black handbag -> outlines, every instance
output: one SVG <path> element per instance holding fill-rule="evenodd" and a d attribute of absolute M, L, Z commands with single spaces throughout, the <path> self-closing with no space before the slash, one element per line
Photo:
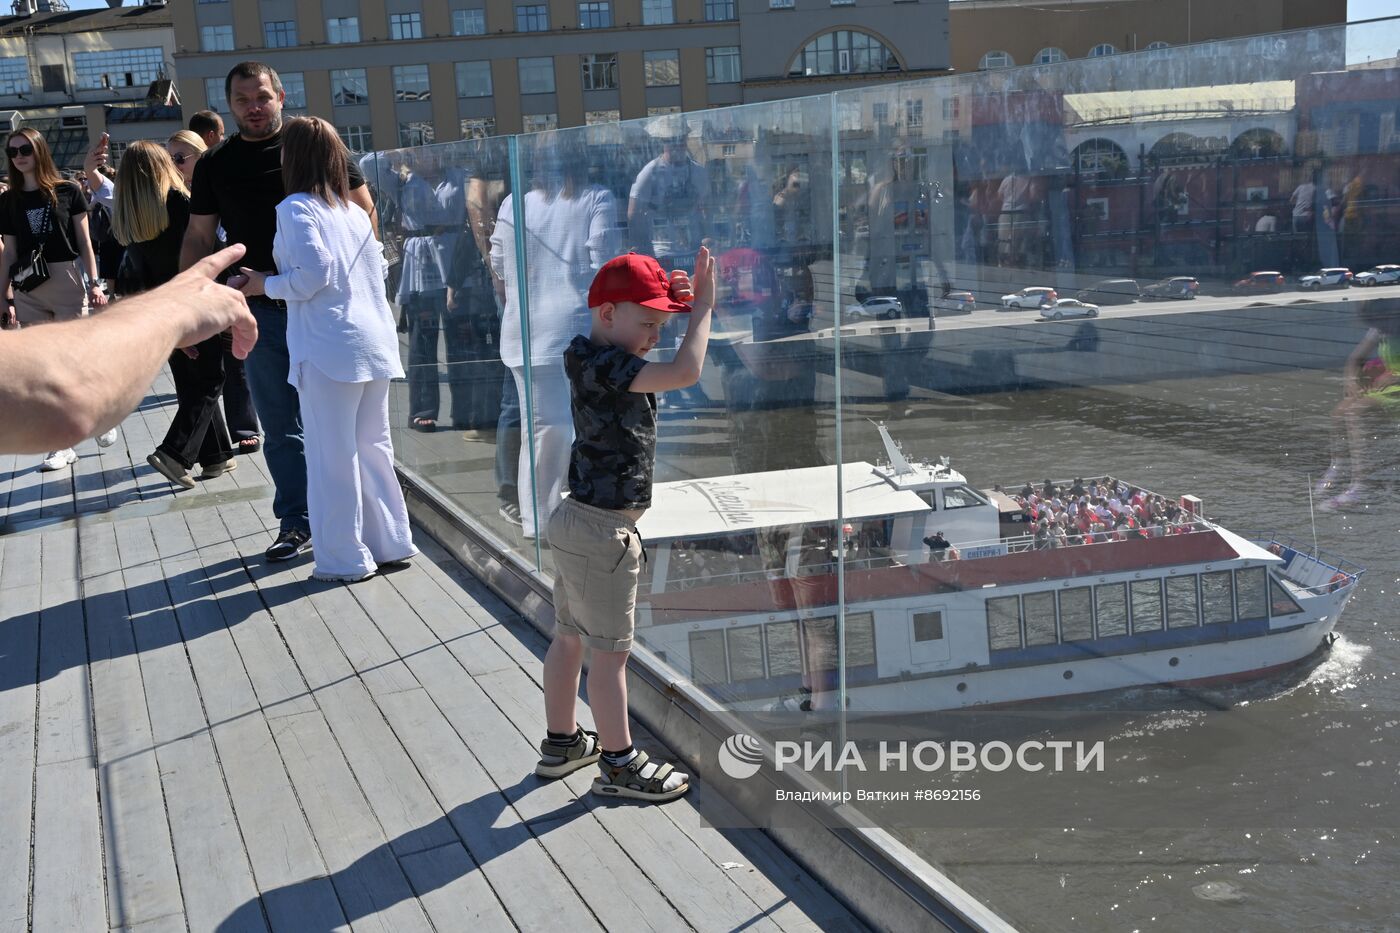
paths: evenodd
<path fill-rule="evenodd" d="M 49 280 L 50 276 L 49 266 L 43 252 L 53 210 L 51 204 L 45 208 L 44 218 L 38 236 L 38 246 L 32 253 L 27 262 L 21 261 L 15 263 L 10 270 L 10 277 L 14 288 L 19 291 L 29 293 Z"/>

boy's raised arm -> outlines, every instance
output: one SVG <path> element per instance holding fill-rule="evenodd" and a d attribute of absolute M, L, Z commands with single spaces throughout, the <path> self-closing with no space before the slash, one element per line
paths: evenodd
<path fill-rule="evenodd" d="M 685 273 L 672 273 L 681 300 L 692 300 L 692 309 L 686 335 L 671 362 L 648 362 L 631 382 L 630 391 L 642 393 L 657 393 L 695 385 L 701 375 L 707 348 L 716 289 L 715 261 L 707 248 L 702 247 L 697 256 L 691 295 L 685 294 Z"/>

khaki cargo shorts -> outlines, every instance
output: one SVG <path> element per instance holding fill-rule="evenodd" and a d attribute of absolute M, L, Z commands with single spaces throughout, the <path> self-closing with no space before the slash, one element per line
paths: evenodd
<path fill-rule="evenodd" d="M 634 634 L 636 597 L 643 549 L 635 524 L 616 512 L 580 503 L 568 496 L 549 518 L 546 535 L 555 563 L 554 602 L 557 632 L 571 632 L 579 636 L 583 644 L 598 651 L 630 651 Z"/>

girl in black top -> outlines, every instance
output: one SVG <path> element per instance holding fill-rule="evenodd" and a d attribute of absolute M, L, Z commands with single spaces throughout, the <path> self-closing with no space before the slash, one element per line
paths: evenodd
<path fill-rule="evenodd" d="M 113 234 L 126 248 L 116 281 L 118 295 L 131 294 L 161 285 L 178 274 L 181 246 L 190 215 L 189 189 L 168 153 L 154 142 L 133 142 L 123 157 L 115 183 Z M 218 335 L 189 349 L 172 352 L 169 363 L 176 387 L 177 409 L 164 440 L 146 460 L 159 472 L 176 485 L 192 489 L 196 481 L 188 473 L 196 461 L 204 468 L 200 479 L 215 477 L 234 468 L 232 444 L 218 403 L 224 380 L 222 347 Z"/>
<path fill-rule="evenodd" d="M 8 292 L 14 275 L 25 273 L 36 253 L 41 252 L 48 265 L 48 279 L 26 291 L 15 281 L 15 306 L 20 325 L 83 317 L 90 306 L 99 307 L 107 302 L 100 288 L 96 261 L 89 235 L 86 196 L 79 185 L 60 177 L 42 134 L 26 126 L 9 135 L 5 147 L 12 187 L 0 199 L 0 232 L 4 237 L 4 261 L 0 263 L 0 296 Z"/>

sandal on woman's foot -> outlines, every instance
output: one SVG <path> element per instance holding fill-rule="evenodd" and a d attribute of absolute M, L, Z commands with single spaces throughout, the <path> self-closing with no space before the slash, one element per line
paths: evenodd
<path fill-rule="evenodd" d="M 534 771 L 538 776 L 552 778 L 561 777 L 594 763 L 599 760 L 601 753 L 597 733 L 577 727 L 572 743 L 560 744 L 547 739 L 540 743 L 540 758 Z"/>
<path fill-rule="evenodd" d="M 675 770 L 673 765 L 651 760 L 646 752 L 640 750 L 624 765 L 616 767 L 608 765 L 606 760 L 600 760 L 599 765 L 602 773 L 593 781 L 592 794 L 608 797 L 623 797 L 653 802 L 661 802 L 674 799 L 686 793 L 690 788 L 688 775 Z M 667 781 L 674 776 L 680 778 L 679 785 L 673 780 Z"/>
<path fill-rule="evenodd" d="M 427 433 L 435 432 L 437 425 L 435 420 L 426 418 L 414 418 L 411 424 L 411 428 L 416 431 Z"/>
<path fill-rule="evenodd" d="M 236 453 L 244 455 L 256 454 L 261 449 L 261 437 L 253 436 L 255 437 L 242 438 L 237 441 L 236 448 Z"/>

